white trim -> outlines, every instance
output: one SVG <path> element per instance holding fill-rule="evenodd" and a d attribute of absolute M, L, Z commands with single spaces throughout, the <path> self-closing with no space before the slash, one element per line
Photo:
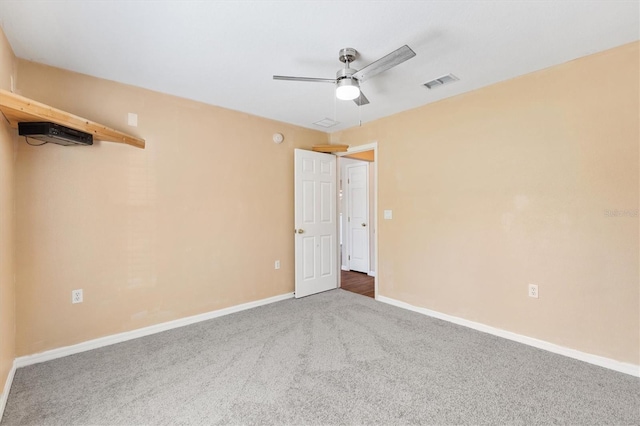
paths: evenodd
<path fill-rule="evenodd" d="M 640 365 L 630 364 L 568 348 L 545 341 L 522 335 L 493 327 L 480 323 L 419 307 L 414 306 L 405 302 L 383 296 L 377 296 L 376 300 L 398 307 L 416 312 L 432 317 L 467 327 L 483 332 L 531 346 L 599 366 L 637 377 L 640 377 Z"/>
<path fill-rule="evenodd" d="M 3 391 L 0 395 L 0 420 L 2 419 L 8 398 L 12 384 L 16 369 L 16 365 L 15 360 L 8 375 L 4 386 Z"/>
<path fill-rule="evenodd" d="M 287 293 L 281 295 L 233 306 L 226 308 L 162 323 L 130 331 L 91 340 L 69 346 L 54 349 L 33 355 L 23 356 L 15 359 L 14 364 L 14 369 L 55 359 L 82 352 L 138 338 L 185 326 L 245 310 L 281 301 L 293 298 L 294 293 Z"/>
<path fill-rule="evenodd" d="M 376 141 L 371 143 L 374 153 L 374 160 L 373 164 L 374 168 L 374 236 L 374 270 L 375 272 L 379 271 L 379 247 L 380 247 L 378 235 L 379 225 L 378 214 L 379 192 L 379 159 L 378 142 Z M 379 294 L 379 279 L 374 279 L 374 297 Z"/>
<path fill-rule="evenodd" d="M 350 271 L 350 270 L 347 266 L 343 265 L 341 266 L 341 270 L 346 271 Z"/>
<path fill-rule="evenodd" d="M 373 277 L 375 277 L 376 276 L 375 271 L 369 271 L 367 275 Z"/>

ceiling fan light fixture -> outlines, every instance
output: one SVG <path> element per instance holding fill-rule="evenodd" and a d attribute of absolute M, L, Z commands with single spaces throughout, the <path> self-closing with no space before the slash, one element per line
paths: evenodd
<path fill-rule="evenodd" d="M 341 100 L 354 100 L 360 96 L 360 91 L 359 84 L 356 79 L 348 78 L 343 78 L 337 82 L 336 93 L 336 97 Z"/>

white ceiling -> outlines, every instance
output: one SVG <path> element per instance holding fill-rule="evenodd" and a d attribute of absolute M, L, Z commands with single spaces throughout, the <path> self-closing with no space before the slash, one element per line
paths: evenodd
<path fill-rule="evenodd" d="M 640 39 L 640 2 L 611 0 L 557 1 L 148 1 L 0 0 L 0 22 L 17 56 L 42 63 L 319 130 L 336 131 L 366 122 Z M 344 47 L 354 47 L 362 55 L 352 66 L 358 69 L 407 43 L 418 55 L 400 65 L 361 84 L 371 104 L 359 108 L 351 101 L 336 101 L 332 84 L 274 81 L 272 74 L 332 78 L 341 66 L 337 52 Z M 428 90 L 421 84 L 451 72 L 461 80 L 449 86 Z M 340 122 L 329 130 L 312 124 L 326 117 Z"/>

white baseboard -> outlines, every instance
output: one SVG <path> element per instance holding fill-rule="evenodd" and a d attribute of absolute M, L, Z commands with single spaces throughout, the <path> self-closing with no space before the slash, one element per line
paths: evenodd
<path fill-rule="evenodd" d="M 375 271 L 369 271 L 367 275 L 373 277 L 375 277 L 376 276 Z"/>
<path fill-rule="evenodd" d="M 55 359 L 82 352 L 138 338 L 181 327 L 238 312 L 265 305 L 289 299 L 294 297 L 293 292 L 242 304 L 218 310 L 196 315 L 175 320 L 138 329 L 91 340 L 73 345 L 54 349 L 32 355 L 24 356 L 15 359 L 14 364 L 14 369 Z"/>
<path fill-rule="evenodd" d="M 394 299 L 383 296 L 377 296 L 376 300 L 398 307 L 416 312 L 483 332 L 555 353 L 579 360 L 602 367 L 638 377 L 640 377 L 640 365 L 630 364 L 568 348 L 548 342 L 493 327 L 480 323 L 419 307 Z"/>
<path fill-rule="evenodd" d="M 343 265 L 341 266 L 341 270 L 346 271 L 350 271 L 350 270 L 347 266 Z"/>
<path fill-rule="evenodd" d="M 8 398 L 12 384 L 16 369 L 15 361 L 8 375 L 2 392 L 0 395 L 0 420 L 2 419 Z"/>

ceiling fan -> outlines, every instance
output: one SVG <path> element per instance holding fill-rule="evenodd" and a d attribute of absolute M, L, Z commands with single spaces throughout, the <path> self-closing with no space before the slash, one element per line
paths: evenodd
<path fill-rule="evenodd" d="M 356 59 L 358 52 L 352 48 L 344 48 L 339 51 L 339 59 L 346 66 L 338 71 L 335 79 L 285 76 L 274 75 L 272 79 L 277 80 L 331 83 L 336 84 L 336 98 L 343 100 L 353 100 L 358 106 L 369 104 L 369 100 L 365 96 L 360 89 L 360 83 L 370 78 L 402 63 L 416 55 L 414 51 L 406 45 L 386 55 L 361 69 L 359 71 L 349 67 L 350 63 Z"/>

